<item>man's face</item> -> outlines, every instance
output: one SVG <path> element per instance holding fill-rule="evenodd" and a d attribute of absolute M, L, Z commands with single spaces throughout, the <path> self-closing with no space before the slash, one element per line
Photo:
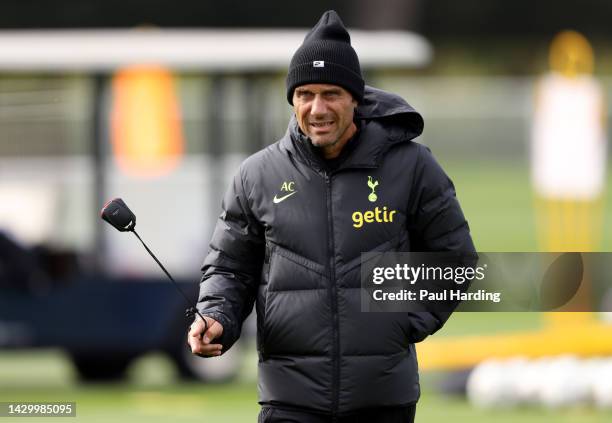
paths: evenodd
<path fill-rule="evenodd" d="M 331 148 L 339 142 L 343 144 L 355 132 L 351 130 L 353 126 L 354 110 L 357 104 L 348 91 L 339 86 L 327 84 L 309 84 L 296 87 L 293 96 L 293 104 L 296 117 L 300 128 L 304 134 L 308 136 L 314 146 L 325 148 Z"/>

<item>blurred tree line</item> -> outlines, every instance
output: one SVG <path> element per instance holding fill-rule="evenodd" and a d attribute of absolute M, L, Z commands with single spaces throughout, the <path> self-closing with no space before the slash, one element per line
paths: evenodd
<path fill-rule="evenodd" d="M 297 2 L 278 0 L 261 0 L 257 1 L 227 0 L 222 2 L 210 0 L 107 0 L 103 2 L 91 0 L 5 0 L 0 18 L 0 29 L 43 28 L 128 28 L 140 26 L 196 28 L 269 27 L 311 27 L 325 9 L 335 8 L 349 27 L 367 29 L 403 29 L 415 31 L 424 35 L 432 42 L 436 51 L 436 59 L 425 71 L 429 74 L 465 73 L 526 74 L 538 73 L 546 69 L 546 52 L 553 35 L 563 29 L 573 29 L 581 32 L 591 40 L 599 57 L 596 73 L 612 73 L 612 45 L 609 41 L 612 29 L 608 19 L 612 14 L 612 2 L 600 0 L 511 0 L 312 0 Z"/>

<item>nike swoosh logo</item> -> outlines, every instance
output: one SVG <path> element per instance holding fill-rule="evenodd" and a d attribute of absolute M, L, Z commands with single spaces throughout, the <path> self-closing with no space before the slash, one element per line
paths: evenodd
<path fill-rule="evenodd" d="M 279 198 L 275 195 L 273 199 L 273 203 L 276 204 L 277 204 L 283 201 L 294 194 L 298 193 L 296 192 L 298 191 L 294 191 L 284 196 Z"/>

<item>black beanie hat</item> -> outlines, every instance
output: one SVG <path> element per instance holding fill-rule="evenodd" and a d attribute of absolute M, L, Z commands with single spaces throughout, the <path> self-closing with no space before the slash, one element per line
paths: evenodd
<path fill-rule="evenodd" d="M 340 86 L 348 90 L 358 102 L 362 102 L 364 91 L 364 81 L 361 74 L 359 60 L 355 51 L 350 44 L 350 36 L 337 13 L 332 10 L 324 13 L 319 21 L 305 37 L 303 43 L 294 54 L 291 60 L 286 81 L 288 103 L 292 104 L 294 89 L 299 86 L 314 83 L 326 83 Z"/>

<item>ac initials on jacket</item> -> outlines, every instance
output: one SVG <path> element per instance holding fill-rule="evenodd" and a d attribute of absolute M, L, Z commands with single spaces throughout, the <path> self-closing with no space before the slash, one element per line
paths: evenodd
<path fill-rule="evenodd" d="M 286 181 L 282 183 L 281 187 L 281 191 L 288 192 L 293 192 L 294 190 L 295 183 L 293 181 L 287 182 Z"/>
<path fill-rule="evenodd" d="M 298 192 L 296 191 L 295 190 L 295 184 L 292 180 L 288 182 L 284 181 L 281 186 L 281 190 L 280 188 L 281 193 L 286 193 L 285 195 L 281 195 L 280 197 L 277 195 L 274 196 L 273 201 L 274 204 L 277 204 L 292 196 L 294 194 Z"/>

